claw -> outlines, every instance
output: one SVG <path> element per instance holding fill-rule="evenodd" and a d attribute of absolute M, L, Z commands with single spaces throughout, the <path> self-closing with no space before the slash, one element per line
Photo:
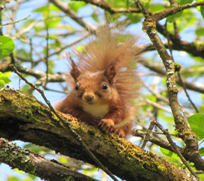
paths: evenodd
<path fill-rule="evenodd" d="M 123 130 L 121 129 L 115 128 L 114 133 L 120 136 L 121 137 L 125 137 L 125 134 Z"/>
<path fill-rule="evenodd" d="M 111 119 L 103 119 L 99 122 L 98 127 L 103 130 L 107 133 L 107 134 L 114 131 L 114 121 Z"/>
<path fill-rule="evenodd" d="M 114 132 L 112 133 L 114 133 L 120 136 L 121 137 L 125 137 L 125 134 L 123 130 L 122 129 L 114 128 L 114 121 L 111 119 L 103 119 L 99 122 L 98 126 L 101 130 L 105 131 L 106 134 Z"/>

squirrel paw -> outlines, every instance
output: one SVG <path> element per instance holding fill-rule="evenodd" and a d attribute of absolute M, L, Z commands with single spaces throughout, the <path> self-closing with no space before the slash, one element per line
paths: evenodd
<path fill-rule="evenodd" d="M 123 138 L 125 137 L 125 134 L 123 130 L 121 129 L 115 128 L 114 131 L 114 133 L 118 135 Z"/>
<path fill-rule="evenodd" d="M 108 133 L 112 133 L 112 132 L 120 136 L 121 137 L 125 137 L 125 134 L 123 130 L 122 129 L 114 128 L 114 121 L 111 119 L 103 119 L 99 122 L 98 127 L 104 131 L 108 134 Z"/>
<path fill-rule="evenodd" d="M 111 119 L 103 119 L 99 122 L 98 126 L 99 128 L 107 133 L 109 133 L 114 132 L 115 128 L 114 130 L 114 121 Z"/>

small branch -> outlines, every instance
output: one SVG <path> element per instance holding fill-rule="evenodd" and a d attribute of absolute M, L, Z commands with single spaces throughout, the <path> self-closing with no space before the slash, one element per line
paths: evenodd
<path fill-rule="evenodd" d="M 178 70 L 177 74 L 181 83 L 181 84 L 188 99 L 191 104 L 197 113 L 199 113 L 198 109 L 197 108 L 190 97 L 190 96 L 187 91 L 185 84 L 184 84 L 181 76 L 179 71 Z"/>
<path fill-rule="evenodd" d="M 183 156 L 179 151 L 178 149 L 177 151 L 177 147 L 173 141 L 167 129 L 165 129 L 156 121 L 152 121 L 152 124 L 156 125 L 162 132 L 166 135 L 167 139 L 171 145 L 174 150 L 174 151 L 180 158 L 185 165 L 191 173 L 193 175 L 198 179 L 196 180 L 200 180 L 199 178 L 189 165 L 186 160 Z"/>
<path fill-rule="evenodd" d="M 168 109 L 164 107 L 159 104 L 149 100 L 149 99 L 144 98 L 145 102 L 146 102 L 151 105 L 157 108 L 165 111 L 171 114 L 172 113 L 171 110 Z"/>
<path fill-rule="evenodd" d="M 46 34 L 47 32 L 46 41 L 46 57 L 45 58 L 47 71 L 46 69 L 46 83 L 45 84 L 48 83 L 48 75 L 49 67 L 48 63 L 49 49 L 49 33 L 48 26 L 46 26 Z M 44 86 L 46 85 L 42 85 Z"/>
<path fill-rule="evenodd" d="M 154 144 L 166 149 L 172 152 L 175 152 L 171 145 L 170 146 L 169 142 L 166 141 L 158 137 L 158 138 L 154 136 L 151 136 L 150 136 L 148 141 L 150 141 L 151 143 L 155 143 Z M 135 136 L 143 138 L 146 134 L 146 130 L 142 131 L 143 130 L 133 129 L 132 131 L 132 135 Z M 164 133 L 162 132 L 157 132 L 153 131 L 152 132 L 151 131 L 152 135 L 156 134 L 154 135 L 160 134 L 164 135 Z M 183 148 L 181 148 L 177 146 L 177 151 L 178 149 L 181 154 L 184 151 Z"/>
<path fill-rule="evenodd" d="M 194 56 L 204 58 L 203 49 L 204 48 L 201 48 L 199 44 L 197 44 L 196 40 L 195 42 L 191 42 L 191 43 L 184 41 L 180 39 L 178 34 L 175 34 L 175 35 L 170 32 L 167 32 L 167 31 L 164 26 L 163 26 L 158 23 L 157 22 L 156 27 L 157 31 L 163 35 L 163 36 L 167 37 L 167 33 L 169 37 L 172 42 L 172 48 L 175 50 L 179 50 L 186 51 L 188 53 L 192 54 Z M 166 46 L 167 48 L 167 45 Z"/>
<path fill-rule="evenodd" d="M 146 18 L 150 17 L 149 16 L 149 14 L 145 7 L 142 3 L 141 0 L 135 0 L 135 3 L 136 1 L 139 5 L 141 10 L 145 17 Z"/>
<path fill-rule="evenodd" d="M 81 145 L 85 151 L 95 162 L 98 166 L 102 169 L 115 181 L 117 181 L 117 180 L 109 170 L 98 160 L 92 152 L 88 149 L 86 145 L 83 141 L 81 137 L 78 135 L 76 131 L 71 128 L 70 124 L 63 119 L 61 117 L 55 110 L 45 96 L 44 91 L 36 86 L 32 83 L 26 80 L 18 71 L 14 65 L 11 65 L 11 66 L 16 74 L 29 85 L 39 92 L 49 107 L 52 112 L 56 115 L 66 128 L 70 131 L 73 136 Z"/>
<path fill-rule="evenodd" d="M 169 103 L 168 99 L 163 96 L 155 91 L 156 90 L 152 90 L 154 89 L 148 85 L 144 82 L 143 81 L 143 85 L 154 95 L 155 95 L 155 96 L 157 99 L 162 101 L 168 104 L 169 104 Z"/>
<path fill-rule="evenodd" d="M 106 11 L 107 11 L 112 14 L 119 13 L 141 13 L 141 10 L 138 8 L 133 8 L 129 7 L 128 9 L 124 8 L 117 8 L 119 9 L 111 7 L 109 4 L 104 1 L 92 0 L 74 0 L 77 1 L 81 1 L 92 4 L 105 10 Z"/>
<path fill-rule="evenodd" d="M 89 32 L 94 32 L 96 28 L 92 25 L 86 23 L 79 17 L 77 15 L 69 6 L 66 6 L 68 5 L 60 0 L 48 0 L 52 3 L 67 15 L 77 23 L 83 27 L 87 30 L 91 31 Z"/>
<path fill-rule="evenodd" d="M 151 70 L 154 72 L 158 73 L 160 75 L 165 76 L 166 74 L 165 70 L 161 69 L 163 68 L 158 64 L 154 64 L 150 63 L 145 60 L 144 60 L 140 62 L 142 65 Z M 187 80 L 183 80 L 183 82 L 185 85 L 187 89 L 195 91 L 200 93 L 204 93 L 204 85 L 199 85 L 195 83 L 186 81 Z M 176 83 L 181 86 L 182 86 L 182 85 L 179 79 L 177 77 L 176 79 Z"/>
<path fill-rule="evenodd" d="M 0 28 L 4 26 L 9 26 L 7 25 L 15 24 L 21 21 L 28 19 L 31 15 L 30 15 L 25 18 L 21 19 L 17 21 L 11 22 L 13 23 L 0 24 Z"/>
<path fill-rule="evenodd" d="M 61 164 L 56 161 L 51 161 L 39 155 L 33 153 L 28 150 L 25 150 L 3 138 L 0 138 L 0 161 L 7 164 L 13 168 L 17 168 L 26 172 L 37 176 L 43 179 L 49 180 L 52 181 L 68 179 L 80 180 L 97 181 L 96 179 L 89 177 L 77 172 L 72 170 L 68 167 L 65 166 Z"/>
<path fill-rule="evenodd" d="M 186 9 L 189 9 L 190 8 L 199 6 L 204 5 L 204 1 L 199 1 L 201 2 L 196 2 L 189 4 L 182 5 L 176 6 L 175 5 L 171 7 L 159 12 L 160 13 L 154 13 L 156 14 L 152 15 L 152 20 L 153 18 L 155 22 L 157 22 L 163 19 L 164 18 L 169 17 L 167 16 L 172 15 L 182 11 Z"/>
<path fill-rule="evenodd" d="M 142 145 L 141 148 L 143 148 L 143 150 L 146 144 L 149 140 L 150 138 L 150 134 L 152 131 L 154 127 L 154 124 L 151 122 L 148 129 L 146 130 L 146 134 Z"/>

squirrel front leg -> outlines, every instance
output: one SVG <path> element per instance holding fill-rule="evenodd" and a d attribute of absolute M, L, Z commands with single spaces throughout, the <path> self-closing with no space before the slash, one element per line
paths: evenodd
<path fill-rule="evenodd" d="M 115 111 L 108 112 L 103 119 L 101 119 L 98 125 L 98 127 L 106 132 L 107 134 L 110 133 L 114 132 L 114 133 L 119 135 L 120 137 L 124 137 L 126 136 L 125 132 L 121 129 L 119 128 L 115 128 L 115 125 L 121 123 L 122 121 L 122 116 L 120 111 L 119 110 L 115 110 Z"/>

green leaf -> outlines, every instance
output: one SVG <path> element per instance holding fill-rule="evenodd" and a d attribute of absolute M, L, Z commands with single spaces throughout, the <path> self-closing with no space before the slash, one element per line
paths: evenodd
<path fill-rule="evenodd" d="M 199 141 L 200 140 L 204 137 L 204 128 L 203 130 L 204 124 L 204 114 L 200 113 L 197 113 L 193 115 L 188 118 L 189 123 L 193 132 L 195 132 L 198 137 Z"/>
<path fill-rule="evenodd" d="M 173 15 L 171 15 L 167 17 L 167 21 L 171 23 L 176 19 L 180 17 L 181 17 L 181 16 L 183 12 L 181 12 L 183 11 L 179 12 Z"/>
<path fill-rule="evenodd" d="M 7 84 L 11 82 L 9 78 L 6 76 L 8 75 L 6 75 L 1 72 L 0 73 L 0 90 L 2 90 L 5 86 Z"/>
<path fill-rule="evenodd" d="M 2 80 L 0 80 L 0 92 L 5 86 L 5 82 Z"/>
<path fill-rule="evenodd" d="M 149 9 L 151 9 L 153 13 L 156 13 L 161 11 L 165 9 L 165 6 L 160 4 L 150 4 L 149 7 Z"/>
<path fill-rule="evenodd" d="M 53 75 L 54 73 L 55 62 L 51 60 L 48 60 L 48 73 Z"/>
<path fill-rule="evenodd" d="M 83 52 L 85 48 L 85 46 L 83 45 L 81 45 L 76 48 L 77 52 Z"/>
<path fill-rule="evenodd" d="M 164 148 L 160 147 L 160 151 L 165 155 L 171 157 L 173 154 L 174 153 Z"/>
<path fill-rule="evenodd" d="M 76 12 L 78 12 L 78 10 L 86 5 L 86 3 L 84 2 L 71 2 L 70 4 L 69 2 L 69 7 Z"/>
<path fill-rule="evenodd" d="M 97 23 L 99 23 L 99 18 L 95 11 L 91 14 L 91 16 Z"/>
<path fill-rule="evenodd" d="M 165 155 L 169 157 L 171 157 L 172 161 L 173 159 L 176 160 L 180 160 L 179 156 L 177 154 L 170 151 L 164 148 L 161 148 L 160 146 L 160 151 Z"/>
<path fill-rule="evenodd" d="M 6 180 L 9 181 L 21 181 L 18 177 L 12 176 L 11 176 Z"/>
<path fill-rule="evenodd" d="M 47 19 L 44 21 L 47 27 L 52 28 L 58 27 L 56 26 L 61 22 L 61 18 L 53 18 L 51 19 Z"/>
<path fill-rule="evenodd" d="M 27 84 L 23 86 L 21 90 L 23 92 L 24 92 L 28 93 L 30 86 Z"/>
<path fill-rule="evenodd" d="M 15 45 L 13 41 L 10 37 L 2 36 L 0 36 L 0 60 L 9 55 L 14 49 Z"/>
<path fill-rule="evenodd" d="M 12 81 L 8 78 L 9 77 L 1 72 L 0 73 L 0 80 L 3 80 L 5 83 L 6 84 L 10 83 Z"/>
<path fill-rule="evenodd" d="M 204 6 L 200 6 L 201 16 L 202 14 L 203 20 L 204 18 Z"/>
<path fill-rule="evenodd" d="M 200 148 L 199 151 L 201 156 L 203 156 L 204 154 L 204 148 Z"/>
<path fill-rule="evenodd" d="M 177 1 L 179 5 L 181 5 L 188 4 L 193 2 L 193 0 L 179 0 Z"/>
<path fill-rule="evenodd" d="M 34 12 L 43 12 L 41 13 L 48 11 L 48 10 L 51 11 L 60 11 L 58 7 L 53 5 L 48 5 L 50 6 L 45 5 L 47 6 L 43 6 L 38 8 L 33 11 Z"/>

